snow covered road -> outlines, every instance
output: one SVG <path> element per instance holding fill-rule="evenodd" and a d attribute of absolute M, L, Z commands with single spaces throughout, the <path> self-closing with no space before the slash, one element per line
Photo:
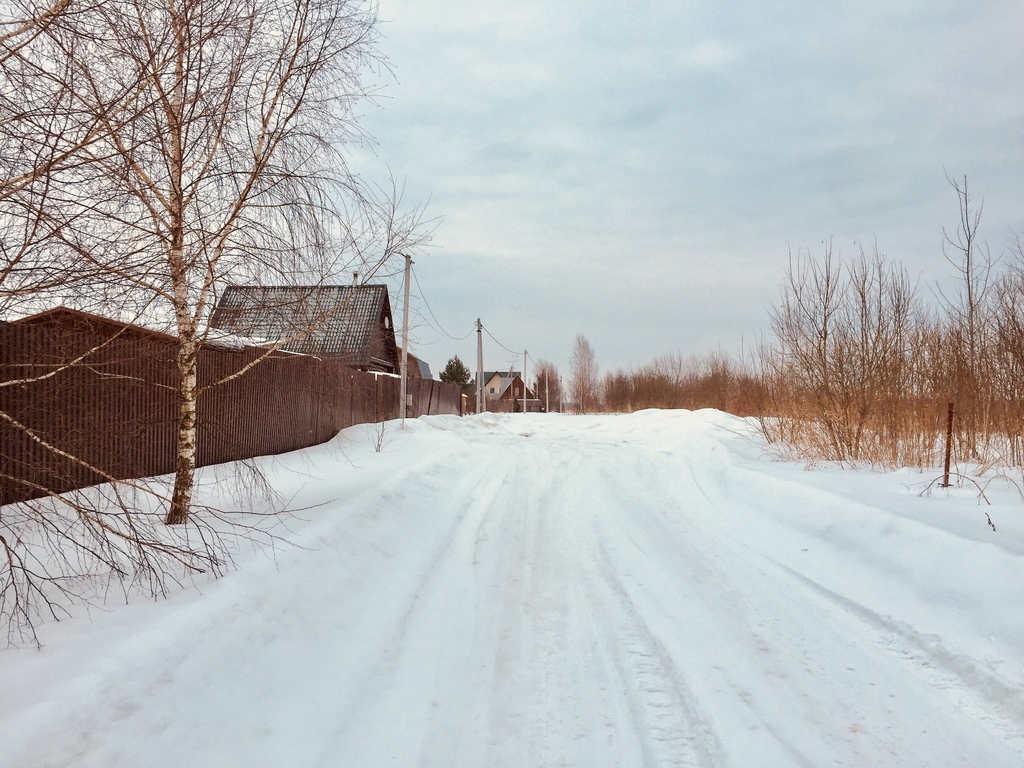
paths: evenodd
<path fill-rule="evenodd" d="M 527 416 L 435 417 L 389 428 L 380 454 L 367 428 L 350 429 L 333 445 L 266 462 L 278 486 L 302 505 L 321 504 L 294 527 L 299 547 L 279 551 L 276 562 L 250 553 L 228 577 L 156 604 L 138 603 L 42 628 L 44 648 L 0 651 L 0 766 L 799 766 L 1024 766 L 1024 509 L 1019 500 L 990 508 L 1000 531 L 990 531 L 975 499 L 965 490 L 920 499 L 909 487 L 930 476 L 829 470 L 814 472 L 767 459 L 741 420 L 705 410 L 594 417 Z"/>

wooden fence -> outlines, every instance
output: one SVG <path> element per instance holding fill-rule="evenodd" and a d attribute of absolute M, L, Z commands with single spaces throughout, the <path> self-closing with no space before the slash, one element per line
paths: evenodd
<path fill-rule="evenodd" d="M 104 478 L 89 466 L 117 479 L 124 479 L 170 473 L 174 468 L 178 408 L 174 342 L 146 332 L 98 333 L 0 322 L 0 505 L 102 482 Z M 207 388 L 198 399 L 200 428 L 197 463 L 203 466 L 299 449 L 324 442 L 352 424 L 384 421 L 399 416 L 400 382 L 397 377 L 377 376 L 313 357 L 283 353 L 272 354 L 240 377 L 219 383 L 260 356 L 259 351 L 203 347 L 199 357 L 199 384 Z M 410 416 L 460 413 L 461 388 L 433 380 L 409 380 Z"/>

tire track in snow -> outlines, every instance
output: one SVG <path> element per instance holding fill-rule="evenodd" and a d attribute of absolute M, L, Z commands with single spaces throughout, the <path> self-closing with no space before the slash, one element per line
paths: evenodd
<path fill-rule="evenodd" d="M 416 580 L 417 586 L 409 601 L 405 612 L 398 622 L 389 649 L 394 654 L 404 647 L 410 625 L 418 613 L 430 612 L 427 604 L 439 590 L 452 585 L 445 579 L 450 561 L 465 566 L 464 551 L 469 538 L 479 544 L 479 534 L 488 513 L 493 507 L 493 500 L 507 483 L 511 469 L 501 457 L 496 457 L 483 466 L 479 475 L 470 475 L 471 480 L 462 483 L 453 495 L 458 512 L 451 521 L 445 534 L 436 546 L 431 557 L 420 570 Z M 479 563 L 475 545 L 472 564 Z"/>
<path fill-rule="evenodd" d="M 986 754 L 989 750 L 971 734 L 971 747 L 957 744 L 959 731 L 942 731 L 957 718 L 932 699 L 914 702 L 920 709 L 902 712 L 898 702 L 884 694 L 886 684 L 903 688 L 902 676 L 885 657 L 855 643 L 865 635 L 864 628 L 853 626 L 820 600 L 810 599 L 802 585 L 794 590 L 791 579 L 765 567 L 758 553 L 733 543 L 715 523 L 729 495 L 709 493 L 709 487 L 721 484 L 715 476 L 708 485 L 694 467 L 680 466 L 674 471 L 688 481 L 672 486 L 657 477 L 658 454 L 646 450 L 634 460 L 617 464 L 607 485 L 614 507 L 631 512 L 627 515 L 609 514 L 602 542 L 617 542 L 614 564 L 606 569 L 616 580 L 624 567 L 633 571 L 629 580 L 619 582 L 640 616 L 653 617 L 674 601 L 685 606 L 690 626 L 699 627 L 712 648 L 703 648 L 678 637 L 671 638 L 669 652 L 692 673 L 703 662 L 700 700 L 713 690 L 719 700 L 724 688 L 745 705 L 759 727 L 769 734 L 782 764 L 815 765 L 816 741 L 855 755 L 868 748 L 853 765 L 889 765 L 898 753 L 904 765 L 933 765 L 929 758 L 912 761 L 902 739 L 922 728 L 936 735 L 935 742 L 953 746 L 946 759 Z M 802 730 L 793 717 L 765 707 L 782 696 L 806 719 Z M 816 738 L 805 728 L 808 722 L 822 733 Z M 969 708 L 972 719 L 983 717 L 982 709 Z M 835 655 L 848 644 L 846 659 Z M 1007 765 L 1004 754 L 991 764 Z M 775 693 L 764 687 L 774 680 Z M 859 733 L 873 734 L 867 742 Z"/>
<path fill-rule="evenodd" d="M 942 639 L 936 635 L 923 635 L 904 623 L 881 615 L 861 604 L 837 593 L 777 561 L 765 558 L 780 571 L 816 594 L 826 609 L 837 608 L 850 618 L 851 624 L 860 625 L 857 629 L 873 636 L 876 644 L 908 667 L 913 674 L 930 686 L 939 690 L 959 709 L 969 714 L 974 720 L 983 724 L 996 735 L 1014 746 L 1024 755 L 1024 702 L 1019 693 L 1024 687 L 1024 680 L 1015 679 L 1011 684 L 959 656 L 942 645 Z"/>
<path fill-rule="evenodd" d="M 627 594 L 606 550 L 602 544 L 599 564 L 601 583 L 593 586 L 594 593 L 605 593 L 598 599 L 602 625 L 613 630 L 608 636 L 617 640 L 608 650 L 613 659 L 634 718 L 633 724 L 643 749 L 645 765 L 669 765 L 684 768 L 714 768 L 725 764 L 716 735 L 702 713 L 684 676 L 661 641 L 656 637 Z"/>
<path fill-rule="evenodd" d="M 623 487 L 634 488 L 621 446 L 596 442 L 580 446 L 572 470 L 575 478 L 569 492 L 576 494 L 571 502 L 587 523 L 563 546 L 578 553 L 576 564 L 589 617 L 588 628 L 596 640 L 620 699 L 624 698 L 626 706 L 617 708 L 613 728 L 633 732 L 639 752 L 630 763 L 628 755 L 621 754 L 626 766 L 640 757 L 644 765 L 713 768 L 725 764 L 720 743 L 682 669 L 633 601 L 623 581 L 623 574 L 613 561 L 607 547 L 608 539 L 629 538 L 636 532 L 618 524 L 625 518 L 635 522 L 638 507 L 644 507 L 635 496 L 624 503 L 618 503 Z"/>
<path fill-rule="evenodd" d="M 489 765 L 636 765 L 715 766 L 723 764 L 713 734 L 689 695 L 679 670 L 622 591 L 616 592 L 614 575 L 605 573 L 601 552 L 592 535 L 608 492 L 595 466 L 608 469 L 617 462 L 617 453 L 580 446 L 567 452 L 563 441 L 548 438 L 506 447 L 507 464 L 515 470 L 505 475 L 506 488 L 493 500 L 486 547 L 476 553 L 488 591 L 486 602 L 493 606 L 494 662 L 487 729 Z"/>
<path fill-rule="evenodd" d="M 398 474 L 380 493 L 393 496 L 392 504 L 412 504 L 426 512 L 433 508 L 450 511 L 443 532 L 414 567 L 414 577 L 401 587 L 403 595 L 398 604 L 403 606 L 381 638 L 379 655 L 368 665 L 347 708 L 338 712 L 339 727 L 324 749 L 321 765 L 335 765 L 341 745 L 365 742 L 369 761 L 378 762 L 383 758 L 372 740 L 387 723 L 367 722 L 367 706 L 392 719 L 400 714 L 406 721 L 406 737 L 419 736 L 399 745 L 391 744 L 397 764 L 446 766 L 445 755 L 463 753 L 457 764 L 471 764 L 472 745 L 464 747 L 451 723 L 443 721 L 448 709 L 438 703 L 439 680 L 455 674 L 461 675 L 467 689 L 480 684 L 478 670 L 468 663 L 453 670 L 464 658 L 453 655 L 449 646 L 466 627 L 453 623 L 438 631 L 437 624 L 447 615 L 455 621 L 469 613 L 464 607 L 473 602 L 471 573 L 473 544 L 511 470 L 500 451 L 477 450 L 466 456 L 450 457 L 473 471 L 459 472 L 462 479 L 453 490 L 442 485 L 428 495 L 409 500 L 404 475 Z"/>
<path fill-rule="evenodd" d="M 578 582 L 570 551 L 565 549 L 565 515 L 572 515 L 558 486 L 568 467 L 563 457 L 544 450 L 544 445 L 517 443 L 508 458 L 517 468 L 503 494 L 497 500 L 485 552 L 480 555 L 485 564 L 486 603 L 493 607 L 493 669 L 489 713 L 489 765 L 577 765 L 587 729 L 580 712 L 580 688 L 585 686 L 592 670 L 586 654 L 586 639 L 579 636 Z M 544 478 L 539 485 L 534 485 L 535 478 Z"/>
<path fill-rule="evenodd" d="M 445 534 L 432 545 L 430 557 L 416 565 L 416 577 L 384 649 L 367 678 L 370 685 L 380 688 L 378 711 L 401 714 L 407 735 L 420 737 L 395 752 L 399 764 L 438 765 L 591 765 L 605 756 L 587 757 L 590 728 L 584 691 L 597 671 L 585 652 L 590 638 L 581 638 L 577 628 L 579 587 L 570 556 L 574 548 L 565 536 L 560 484 L 562 459 L 525 443 L 526 437 L 497 433 L 483 446 L 457 491 L 446 495 L 442 505 L 451 511 Z M 339 735 L 339 743 L 353 735 L 350 727 Z"/>
<path fill-rule="evenodd" d="M 771 734 L 774 745 L 757 756 L 769 765 L 784 756 L 789 764 L 808 768 L 816 764 L 794 747 L 785 735 L 773 730 L 770 716 L 742 685 L 735 684 L 725 666 L 705 646 L 714 646 L 718 637 L 758 648 L 768 662 L 772 650 L 760 624 L 773 624 L 746 596 L 732 591 L 728 572 L 714 554 L 715 543 L 687 521 L 702 504 L 712 502 L 690 469 L 692 483 L 682 496 L 667 492 L 663 473 L 665 454 L 634 447 L 634 455 L 595 465 L 608 511 L 594 537 L 605 591 L 622 616 L 620 634 L 631 641 L 627 648 L 641 649 L 640 664 L 623 664 L 624 678 L 663 680 L 661 684 L 640 683 L 642 687 L 667 696 L 677 714 L 677 725 L 662 729 L 676 732 L 676 763 L 683 765 L 737 765 L 733 743 L 727 751 L 719 735 L 722 724 L 711 720 L 703 711 L 713 702 L 703 700 L 709 691 L 726 687 L 730 696 L 743 701 L 758 724 Z M 645 764 L 660 765 L 665 758 L 649 754 Z M 658 620 L 659 630 L 651 628 L 652 619 Z M 700 693 L 695 690 L 696 679 L 701 680 Z M 609 545 L 616 542 L 614 558 Z"/>
<path fill-rule="evenodd" d="M 855 600 L 829 588 L 789 566 L 768 552 L 742 545 L 735 552 L 763 570 L 767 568 L 772 578 L 790 582 L 788 589 L 800 595 L 809 607 L 819 610 L 824 620 L 844 628 L 849 635 L 866 639 L 911 672 L 913 676 L 929 687 L 938 691 L 959 711 L 1013 748 L 1024 758 L 1024 699 L 1020 695 L 1024 682 L 1019 665 L 1012 671 L 983 667 L 966 656 L 950 649 L 939 634 L 919 632 L 910 625 L 887 616 Z M 749 469 L 745 472 L 754 483 L 783 487 L 799 499 L 809 493 L 807 487 L 788 481 L 784 483 L 761 472 Z M 750 516 L 758 515 L 745 497 L 731 499 L 728 494 L 720 494 L 716 504 L 728 504 Z M 704 490 L 695 472 L 691 470 L 691 476 L 706 501 L 715 505 L 715 497 Z M 925 526 L 913 519 L 901 521 L 906 525 Z M 848 500 L 840 496 L 839 503 L 850 504 Z M 950 536 L 940 529 L 939 536 Z"/>

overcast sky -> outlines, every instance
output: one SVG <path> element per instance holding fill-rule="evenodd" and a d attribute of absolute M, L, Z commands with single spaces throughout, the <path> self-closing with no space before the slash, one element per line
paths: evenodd
<path fill-rule="evenodd" d="M 413 350 L 430 363 L 435 375 L 454 353 L 475 368 L 475 337 L 454 341 L 472 331 L 476 317 L 501 343 L 566 369 L 574 336 L 586 334 L 603 370 L 642 363 L 666 353 L 737 352 L 765 330 L 792 249 L 820 254 L 828 236 L 843 255 L 855 255 L 861 241 L 902 262 L 924 288 L 951 272 L 941 253 L 941 227 L 956 227 L 958 202 L 944 175 L 966 176 L 979 201 L 984 198 L 983 234 L 995 254 L 1003 252 L 1012 231 L 1024 232 L 1024 3 L 944 0 L 839 3 L 797 2 L 580 1 L 380 0 L 381 48 L 394 68 L 379 109 L 368 105 L 361 124 L 376 137 L 376 159 L 360 152 L 354 161 L 369 175 L 383 174 L 384 164 L 406 181 L 406 202 L 429 201 L 428 215 L 438 219 L 433 246 L 415 260 Z M 485 336 L 485 368 L 506 368 L 513 357 Z"/>

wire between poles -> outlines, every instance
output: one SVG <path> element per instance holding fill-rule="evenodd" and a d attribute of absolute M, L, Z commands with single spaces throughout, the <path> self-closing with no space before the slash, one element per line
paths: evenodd
<path fill-rule="evenodd" d="M 463 341 L 469 338 L 475 332 L 475 328 L 470 330 L 464 337 L 456 337 L 447 332 L 443 327 L 439 320 L 437 319 L 425 297 L 423 289 L 419 283 L 414 268 L 411 272 L 416 285 L 419 291 L 419 297 L 423 302 L 435 323 L 437 330 L 450 339 L 457 341 Z"/>
<path fill-rule="evenodd" d="M 506 351 L 518 356 L 522 354 L 524 350 L 515 350 L 511 349 L 503 344 L 494 337 L 487 328 L 488 327 L 482 325 L 483 329 L 492 340 Z"/>

